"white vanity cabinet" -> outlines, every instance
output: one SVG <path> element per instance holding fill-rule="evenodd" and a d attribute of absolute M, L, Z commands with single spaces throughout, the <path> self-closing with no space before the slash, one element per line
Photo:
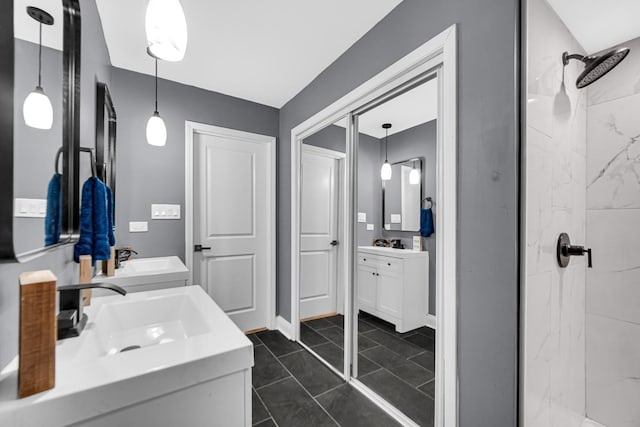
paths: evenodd
<path fill-rule="evenodd" d="M 429 253 L 425 251 L 421 252 L 399 249 L 361 246 L 358 250 L 357 283 L 356 289 L 358 309 L 374 315 L 395 325 L 397 331 L 403 333 L 425 325 L 428 312 L 429 266 Z"/>

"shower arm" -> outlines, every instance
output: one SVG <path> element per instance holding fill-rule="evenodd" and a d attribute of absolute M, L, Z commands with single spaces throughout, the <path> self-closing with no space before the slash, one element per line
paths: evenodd
<path fill-rule="evenodd" d="M 568 54 L 568 52 L 564 52 L 562 57 L 563 63 L 564 66 L 568 65 L 570 60 L 572 59 L 576 59 L 586 64 L 587 62 L 587 57 L 579 54 Z"/>

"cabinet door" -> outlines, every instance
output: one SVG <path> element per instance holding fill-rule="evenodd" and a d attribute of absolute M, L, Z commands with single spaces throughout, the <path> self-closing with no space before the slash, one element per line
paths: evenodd
<path fill-rule="evenodd" d="M 378 273 L 377 278 L 377 309 L 392 316 L 400 318 L 401 317 L 402 291 L 402 282 L 401 277 L 393 275 L 388 275 L 384 273 Z"/>
<path fill-rule="evenodd" d="M 376 269 L 366 266 L 359 265 L 357 272 L 357 300 L 360 306 L 368 306 L 374 308 L 376 307 L 377 283 Z"/>

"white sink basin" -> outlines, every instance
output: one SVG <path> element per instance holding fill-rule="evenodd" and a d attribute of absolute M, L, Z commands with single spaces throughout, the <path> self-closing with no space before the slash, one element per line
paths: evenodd
<path fill-rule="evenodd" d="M 0 373 L 0 426 L 53 426 L 75 424 L 110 414 L 186 390 L 194 390 L 195 395 L 202 395 L 199 386 L 235 376 L 240 372 L 248 372 L 247 383 L 250 387 L 250 369 L 253 364 L 253 345 L 200 286 L 183 287 L 94 298 L 90 306 L 84 309 L 89 318 L 85 329 L 79 337 L 58 341 L 56 348 L 56 383 L 53 389 L 17 400 L 17 359 Z M 129 346 L 141 346 L 125 352 L 120 351 Z"/>
<path fill-rule="evenodd" d="M 95 305 L 87 312 L 90 316 L 89 328 L 77 353 L 73 359 L 78 361 L 94 359 L 98 357 L 111 356 L 126 351 L 131 351 L 146 347 L 186 340 L 190 338 L 210 332 L 212 325 L 208 325 L 205 316 L 201 314 L 194 300 L 187 294 L 169 294 L 150 297 L 146 299 L 113 297 L 109 297 L 107 304 L 104 298 L 95 299 Z"/>
<path fill-rule="evenodd" d="M 357 251 L 373 254 L 401 257 L 403 258 L 414 257 L 425 257 L 425 251 L 414 251 L 410 249 L 400 249 L 388 247 L 364 246 L 359 246 Z"/>
<path fill-rule="evenodd" d="M 137 258 L 121 263 L 121 267 L 115 270 L 115 276 L 108 277 L 100 273 L 93 278 L 92 282 L 109 282 L 123 287 L 130 292 L 148 291 L 149 290 L 180 286 L 184 286 L 188 277 L 189 272 L 178 256 L 171 256 L 167 257 Z M 94 295 L 102 296 L 111 295 L 105 291 L 93 290 Z"/>

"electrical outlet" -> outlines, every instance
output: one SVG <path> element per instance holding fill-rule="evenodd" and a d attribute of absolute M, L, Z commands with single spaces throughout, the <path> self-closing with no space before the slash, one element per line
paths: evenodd
<path fill-rule="evenodd" d="M 373 231 L 375 229 L 374 224 L 368 224 L 367 223 L 366 228 L 368 231 Z"/>
<path fill-rule="evenodd" d="M 397 224 L 401 223 L 401 214 L 391 214 L 391 223 L 393 224 Z"/>
<path fill-rule="evenodd" d="M 129 224 L 129 232 L 131 233 L 148 232 L 148 222 L 146 221 L 130 221 Z"/>

